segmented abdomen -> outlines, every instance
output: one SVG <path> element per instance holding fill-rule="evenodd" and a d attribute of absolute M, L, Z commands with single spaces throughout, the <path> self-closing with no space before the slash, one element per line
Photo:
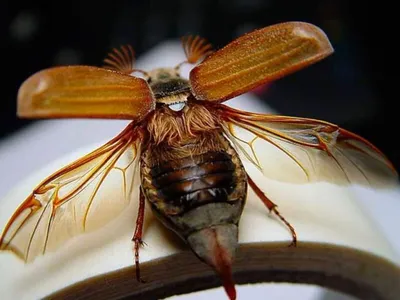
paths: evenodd
<path fill-rule="evenodd" d="M 203 154 L 186 157 L 182 159 L 167 161 L 157 165 L 151 168 L 150 173 L 152 180 L 152 185 L 157 189 L 157 196 L 169 206 L 179 207 L 186 211 L 205 204 L 213 202 L 226 202 L 229 196 L 236 187 L 235 170 L 235 164 L 233 163 L 230 155 L 224 152 L 208 152 Z"/>

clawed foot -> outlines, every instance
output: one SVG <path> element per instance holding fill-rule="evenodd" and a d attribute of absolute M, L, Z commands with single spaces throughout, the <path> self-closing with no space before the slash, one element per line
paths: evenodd
<path fill-rule="evenodd" d="M 138 282 L 142 283 L 146 283 L 146 281 L 145 280 L 141 278 L 140 272 L 139 253 L 139 247 L 142 246 L 146 245 L 141 238 L 137 237 L 135 237 L 132 239 L 134 243 L 135 257 L 136 274 L 136 278 Z"/>
<path fill-rule="evenodd" d="M 297 247 L 297 239 L 293 239 L 292 242 L 287 246 L 290 247 Z"/>

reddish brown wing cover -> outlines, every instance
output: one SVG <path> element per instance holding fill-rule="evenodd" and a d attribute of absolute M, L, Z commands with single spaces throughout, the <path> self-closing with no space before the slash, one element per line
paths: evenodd
<path fill-rule="evenodd" d="M 148 85 L 145 80 L 118 72 L 97 67 L 83 66 L 66 66 L 47 69 L 34 74 L 23 83 L 18 92 L 18 104 L 17 109 L 19 117 L 40 118 L 100 118 L 119 119 L 140 120 L 155 107 L 155 101 Z"/>
<path fill-rule="evenodd" d="M 218 101 L 226 100 L 248 91 L 264 83 L 277 79 L 320 60 L 332 53 L 333 49 L 324 32 L 319 28 L 311 24 L 300 22 L 287 22 L 259 29 L 240 37 L 208 57 L 190 72 L 190 80 L 194 96 L 199 100 Z"/>

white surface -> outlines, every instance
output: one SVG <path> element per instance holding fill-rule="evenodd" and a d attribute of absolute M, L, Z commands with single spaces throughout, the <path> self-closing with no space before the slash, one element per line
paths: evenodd
<path fill-rule="evenodd" d="M 44 177 L 59 167 L 59 163 L 53 161 L 82 147 L 90 145 L 89 150 L 93 149 L 93 144 L 98 144 L 113 137 L 121 131 L 128 122 L 124 121 L 80 120 L 45 120 L 27 128 L 10 138 L 1 142 L 0 147 L 0 199 L 4 197 L 11 188 L 20 183 L 29 175 L 46 165 L 51 164 L 41 171 Z M 395 248 L 395 252 L 400 253 L 400 237 L 397 230 L 400 226 L 400 221 L 398 217 L 400 210 L 399 191 L 387 193 L 366 191 L 361 189 L 359 199 L 365 210 L 369 211 L 383 232 L 383 237 L 390 241 Z M 69 263 L 64 266 L 57 264 L 57 270 L 51 270 L 52 278 L 42 278 L 37 282 L 38 278 L 34 276 L 39 270 L 55 266 L 49 263 L 40 264 L 40 259 L 33 265 L 25 267 L 10 254 L 0 253 L 0 290 L 4 291 L 9 285 L 16 284 L 18 274 L 25 274 L 25 279 L 29 281 L 27 286 L 37 290 L 48 281 L 66 280 L 67 273 L 71 276 L 78 273 L 84 267 L 80 264 Z M 264 285 L 238 287 L 238 299 L 264 299 L 265 295 L 270 295 L 272 299 L 276 298 L 319 299 L 327 297 L 325 291 L 317 287 L 262 284 Z M 116 259 L 109 258 L 107 267 L 118 268 L 133 260 L 131 249 L 132 245 L 130 241 L 133 229 L 132 215 L 128 212 L 122 216 L 115 223 L 125 223 L 126 230 L 112 242 L 95 251 L 108 251 L 114 255 Z M 148 70 L 154 67 L 172 66 L 183 60 L 183 52 L 177 44 L 172 43 L 155 50 L 139 60 L 137 67 Z M 266 106 L 248 95 L 231 100 L 231 105 L 253 111 L 263 112 L 269 110 Z M 82 261 L 86 261 L 85 266 L 92 266 L 88 273 L 96 274 L 103 268 L 96 263 L 92 250 L 88 254 L 84 245 L 75 250 L 81 255 Z M 212 296 L 216 299 L 226 299 L 226 295 L 221 288 L 208 291 L 177 297 L 181 299 L 201 299 Z M 383 238 L 381 245 L 376 247 L 375 243 L 368 244 L 368 239 L 364 239 L 364 243 L 359 247 L 376 251 L 395 259 L 395 254 L 391 252 L 390 247 Z M 241 224 L 241 236 L 247 238 L 240 241 L 250 241 L 261 237 L 253 235 L 251 230 L 254 219 L 247 219 L 245 214 Z M 336 227 L 335 220 L 340 219 L 344 232 L 348 230 L 342 209 L 349 208 L 344 203 L 342 207 L 339 203 L 330 209 L 336 209 L 336 214 L 332 213 L 331 225 Z M 288 235 L 284 228 L 276 224 L 264 231 L 268 238 L 287 239 Z M 307 207 L 304 203 L 300 201 L 301 205 L 285 208 L 285 216 L 295 215 L 298 211 Z M 1 227 L 6 223 L 6 218 L 13 209 L 9 206 L 2 206 L 0 220 Z M 142 252 L 143 261 L 150 257 L 152 249 L 159 249 L 156 244 Z M 176 248 L 164 246 L 162 237 L 159 242 L 166 255 Z M 24 188 L 31 189 L 36 185 L 35 178 L 31 178 Z M 19 189 L 21 203 L 26 196 L 29 190 Z M 11 273 L 5 265 L 4 256 L 14 266 Z M 157 228 L 150 226 L 145 234 L 149 235 L 156 234 Z M 92 240 L 96 243 L 104 242 L 101 237 L 94 234 Z M 68 253 L 54 255 L 57 259 L 68 257 Z M 343 244 L 355 242 L 346 240 L 346 234 L 342 238 Z M 259 213 L 260 219 L 266 219 L 264 213 Z M 348 222 L 354 222 L 358 225 L 357 220 L 349 219 Z M 73 152 L 69 159 L 79 154 Z M 375 231 L 373 223 L 369 229 Z M 313 222 L 318 225 L 318 217 Z M 302 233 L 302 228 L 295 228 Z M 368 231 L 366 235 L 375 234 Z M 359 207 L 353 207 L 356 211 Z"/>

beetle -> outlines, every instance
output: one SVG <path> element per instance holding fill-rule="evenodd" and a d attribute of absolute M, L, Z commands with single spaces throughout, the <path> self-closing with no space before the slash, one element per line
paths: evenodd
<path fill-rule="evenodd" d="M 379 186 L 397 180 L 397 172 L 385 155 L 367 140 L 334 124 L 314 119 L 253 113 L 235 109 L 221 103 L 248 91 L 315 63 L 332 54 L 333 48 L 325 33 L 315 25 L 303 22 L 285 22 L 253 31 L 238 38 L 219 50 L 213 51 L 211 45 L 198 36 L 187 36 L 182 39 L 186 60 L 172 68 L 159 68 L 148 72 L 134 69 L 134 49 L 128 45 L 111 51 L 104 61 L 104 67 L 84 66 L 57 66 L 40 71 L 27 78 L 18 91 L 18 116 L 25 118 L 98 118 L 131 120 L 128 126 L 117 136 L 104 145 L 53 174 L 40 183 L 12 215 L 0 238 L 0 250 L 10 250 L 28 263 L 38 256 L 56 249 L 70 238 L 83 232 L 98 229 L 114 218 L 133 201 L 140 201 L 133 239 L 137 279 L 141 280 L 139 264 L 139 251 L 143 241 L 143 224 L 146 201 L 160 221 L 184 240 L 198 257 L 213 268 L 220 277 L 229 299 L 237 298 L 231 268 L 238 243 L 238 227 L 249 185 L 270 211 L 276 214 L 289 230 L 292 238 L 291 246 L 296 246 L 297 238 L 295 229 L 279 212 L 276 205 L 250 176 L 242 161 L 246 160 L 258 168 L 264 176 L 279 180 L 301 183 L 323 180 L 340 184 L 357 183 Z M 112 200 L 103 198 L 106 182 L 117 176 L 119 193 Z M 188 80 L 180 75 L 180 67 L 185 63 L 196 65 L 190 72 Z M 275 150 L 274 158 L 260 155 L 269 147 Z M 271 168 L 271 160 L 279 163 L 282 168 Z M 140 183 L 133 184 L 138 174 Z"/>

